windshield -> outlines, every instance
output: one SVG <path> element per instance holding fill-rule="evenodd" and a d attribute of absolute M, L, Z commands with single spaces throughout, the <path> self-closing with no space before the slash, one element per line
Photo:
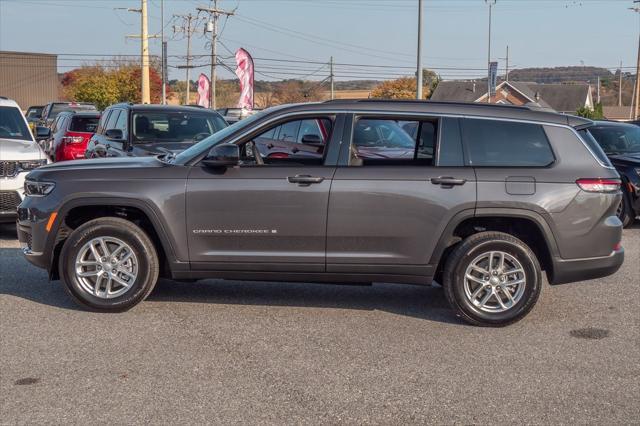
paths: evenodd
<path fill-rule="evenodd" d="M 589 128 L 590 132 L 604 151 L 608 154 L 636 153 L 640 152 L 640 126 L 625 125 L 623 126 L 602 126 Z"/>
<path fill-rule="evenodd" d="M 26 117 L 29 119 L 41 118 L 41 112 L 42 114 L 43 107 L 32 107 L 28 109 Z"/>
<path fill-rule="evenodd" d="M 238 131 L 250 126 L 264 116 L 266 112 L 262 111 L 233 124 L 210 136 L 178 154 L 175 158 L 175 162 L 182 164 L 191 159 L 201 154 L 210 150 L 214 146 L 221 142 L 231 135 Z"/>
<path fill-rule="evenodd" d="M 199 111 L 189 112 L 146 111 L 133 113 L 133 142 L 144 143 L 151 141 L 156 142 L 172 142 L 199 141 L 206 138 L 227 126 L 226 122 L 217 114 L 203 113 Z"/>
<path fill-rule="evenodd" d="M 32 140 L 32 137 L 19 109 L 14 107 L 0 107 L 0 138 L 23 140 Z"/>
<path fill-rule="evenodd" d="M 64 111 L 79 111 L 83 110 L 87 111 L 96 111 L 96 106 L 88 104 L 83 104 L 63 103 L 61 104 L 53 104 L 49 113 L 48 118 L 50 120 L 55 119 L 59 114 Z"/>

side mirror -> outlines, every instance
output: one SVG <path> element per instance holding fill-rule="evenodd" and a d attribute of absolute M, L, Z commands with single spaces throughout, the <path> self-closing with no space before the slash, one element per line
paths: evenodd
<path fill-rule="evenodd" d="M 240 151 L 238 146 L 234 144 L 220 144 L 213 147 L 202 162 L 205 166 L 214 168 L 219 167 L 226 167 L 238 165 L 240 160 Z"/>
<path fill-rule="evenodd" d="M 124 137 L 123 133 L 121 129 L 109 129 L 105 131 L 105 136 L 107 139 L 118 140 L 122 140 Z"/>
<path fill-rule="evenodd" d="M 302 143 L 310 145 L 322 145 L 323 143 L 321 137 L 315 134 L 304 134 L 301 140 Z"/>
<path fill-rule="evenodd" d="M 51 134 L 51 130 L 47 127 L 41 126 L 36 126 L 35 133 L 36 140 L 41 140 L 49 138 Z"/>

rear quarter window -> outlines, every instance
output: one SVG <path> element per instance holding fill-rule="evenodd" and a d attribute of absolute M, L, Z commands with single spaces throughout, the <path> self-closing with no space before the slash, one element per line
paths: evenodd
<path fill-rule="evenodd" d="M 583 142 L 600 163 L 608 167 L 613 167 L 609 159 L 604 151 L 601 146 L 591 132 L 591 130 L 595 130 L 595 128 L 591 129 L 588 128 L 577 131 L 580 137 Z"/>
<path fill-rule="evenodd" d="M 545 167 L 551 165 L 555 159 L 545 132 L 542 125 L 537 124 L 485 119 L 462 119 L 462 134 L 469 165 L 476 167 Z"/>

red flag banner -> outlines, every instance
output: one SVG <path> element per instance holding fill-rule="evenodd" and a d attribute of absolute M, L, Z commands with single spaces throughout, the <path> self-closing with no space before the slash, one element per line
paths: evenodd
<path fill-rule="evenodd" d="M 240 82 L 240 96 L 237 107 L 252 110 L 254 106 L 254 64 L 251 56 L 245 49 L 241 48 L 235 53 L 236 63 L 237 63 L 236 74 Z"/>

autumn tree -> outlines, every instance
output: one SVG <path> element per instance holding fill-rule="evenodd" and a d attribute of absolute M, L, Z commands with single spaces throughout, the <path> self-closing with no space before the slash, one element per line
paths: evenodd
<path fill-rule="evenodd" d="M 297 80 L 287 80 L 275 86 L 273 95 L 280 104 L 318 101 L 322 100 L 322 91 L 321 87 L 317 82 Z"/>
<path fill-rule="evenodd" d="M 371 93 L 371 98 L 388 99 L 415 99 L 416 95 L 416 78 L 412 77 L 403 77 L 396 79 L 383 82 L 374 88 Z M 439 82 L 440 78 L 436 73 L 427 69 L 423 69 L 423 98 L 428 100 Z"/>
<path fill-rule="evenodd" d="M 127 61 L 114 61 L 107 63 L 98 63 L 75 69 L 64 74 L 61 81 L 64 95 L 70 100 L 80 102 L 92 102 L 101 110 L 112 104 L 120 102 L 128 102 L 141 103 L 141 69 L 136 63 Z M 151 103 L 160 103 L 162 83 L 159 72 L 154 68 L 150 68 L 150 81 Z"/>

